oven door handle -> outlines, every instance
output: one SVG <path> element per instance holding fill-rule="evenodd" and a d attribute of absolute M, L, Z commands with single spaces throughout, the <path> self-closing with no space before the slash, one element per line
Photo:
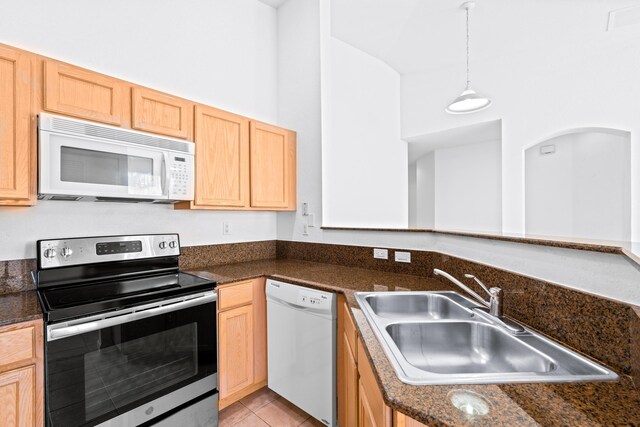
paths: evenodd
<path fill-rule="evenodd" d="M 47 326 L 47 342 L 72 336 L 86 333 L 142 319 L 172 312 L 208 303 L 217 301 L 217 291 L 210 291 L 194 296 L 160 302 L 155 305 L 147 305 L 132 309 L 130 311 L 124 310 L 122 314 L 110 317 L 104 317 L 93 320 L 88 319 L 84 322 L 71 325 L 68 323 L 58 324 Z"/>

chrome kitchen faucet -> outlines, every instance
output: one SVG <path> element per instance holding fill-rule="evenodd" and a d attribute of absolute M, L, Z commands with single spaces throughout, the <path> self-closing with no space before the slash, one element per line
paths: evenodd
<path fill-rule="evenodd" d="M 495 287 L 488 288 L 475 276 L 471 274 L 465 274 L 465 278 L 470 278 L 475 280 L 489 296 L 489 301 L 487 301 L 477 293 L 448 273 L 442 270 L 436 268 L 433 271 L 436 276 L 443 276 L 475 298 L 479 302 L 489 309 L 489 314 L 498 321 L 504 327 L 510 331 L 515 333 L 524 331 L 524 329 L 518 324 L 503 317 L 503 296 L 504 294 L 501 288 Z"/>

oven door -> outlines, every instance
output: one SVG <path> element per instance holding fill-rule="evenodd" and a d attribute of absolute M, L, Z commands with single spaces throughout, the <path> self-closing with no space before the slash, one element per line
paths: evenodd
<path fill-rule="evenodd" d="M 46 368 L 46 405 L 47 425 L 57 427 L 92 426 L 104 424 L 110 426 L 133 426 L 148 422 L 161 415 L 168 416 L 173 410 L 182 411 L 191 401 L 201 399 L 203 395 L 215 393 L 217 388 L 216 297 L 215 290 L 203 293 L 122 310 L 109 316 L 103 315 L 47 326 L 47 340 L 45 348 Z"/>
<path fill-rule="evenodd" d="M 101 141 L 87 137 L 79 137 L 49 131 L 41 130 L 39 134 L 39 193 L 50 195 L 91 196 L 98 197 L 168 199 L 167 173 L 167 154 L 161 150 L 138 148 L 131 144 Z"/>

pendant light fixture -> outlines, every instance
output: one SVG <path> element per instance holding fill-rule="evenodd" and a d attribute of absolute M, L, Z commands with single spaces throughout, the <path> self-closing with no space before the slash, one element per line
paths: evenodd
<path fill-rule="evenodd" d="M 469 18 L 470 10 L 475 7 L 475 1 L 470 1 L 463 3 L 462 7 L 466 10 L 466 72 L 467 78 L 465 90 L 444 110 L 451 114 L 463 114 L 475 112 L 483 110 L 487 108 L 492 104 L 491 100 L 478 94 L 470 88 L 469 65 Z"/>

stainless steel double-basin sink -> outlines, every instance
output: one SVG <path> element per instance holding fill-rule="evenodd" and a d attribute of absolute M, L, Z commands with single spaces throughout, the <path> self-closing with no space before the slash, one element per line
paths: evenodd
<path fill-rule="evenodd" d="M 401 381 L 416 385 L 473 384 L 548 382 L 605 381 L 619 379 L 616 373 L 561 345 L 526 328 L 520 332 L 513 332 L 503 326 L 500 321 L 484 312 L 477 303 L 455 292 L 360 292 L 355 294 L 357 300 Z"/>

